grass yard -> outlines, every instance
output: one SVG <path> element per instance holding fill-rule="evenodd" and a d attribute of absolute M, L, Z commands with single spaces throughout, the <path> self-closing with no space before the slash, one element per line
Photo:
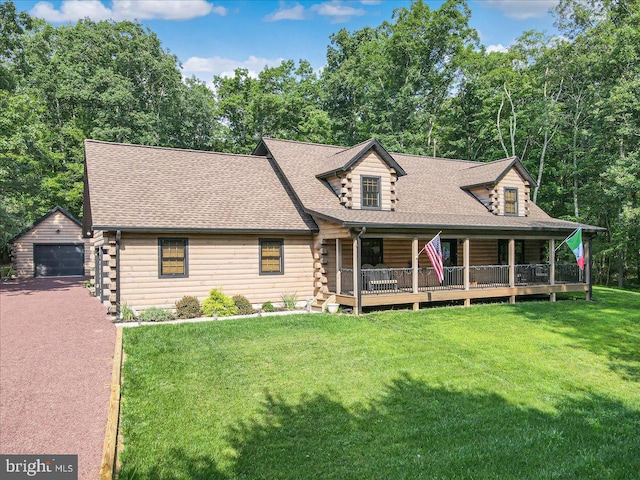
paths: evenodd
<path fill-rule="evenodd" d="M 304 315 L 124 329 L 125 360 L 123 378 L 121 479 L 435 479 L 640 478 L 640 293 L 595 288 L 597 303 L 569 300 L 556 303 L 537 302 L 423 310 L 419 312 L 390 311 L 359 316 Z"/>

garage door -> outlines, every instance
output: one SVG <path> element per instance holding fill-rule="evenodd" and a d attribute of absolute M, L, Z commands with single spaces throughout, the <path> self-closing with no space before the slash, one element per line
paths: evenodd
<path fill-rule="evenodd" d="M 84 244 L 33 244 L 35 272 L 35 277 L 52 276 L 80 276 L 84 275 Z"/>

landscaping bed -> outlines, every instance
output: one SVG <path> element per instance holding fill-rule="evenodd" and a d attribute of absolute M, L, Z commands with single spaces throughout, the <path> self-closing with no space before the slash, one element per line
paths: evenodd
<path fill-rule="evenodd" d="M 250 318 L 229 321 L 126 329 L 124 333 L 125 362 L 123 374 L 121 478 L 293 479 L 538 478 L 633 478 L 640 468 L 640 294 L 599 288 L 593 292 L 599 303 L 570 300 L 556 303 L 532 302 L 516 304 L 375 313 L 364 316 L 326 315 Z"/>

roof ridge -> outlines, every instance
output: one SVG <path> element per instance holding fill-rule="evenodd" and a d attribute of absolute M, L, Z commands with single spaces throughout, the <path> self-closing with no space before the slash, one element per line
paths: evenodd
<path fill-rule="evenodd" d="M 376 140 L 375 138 L 371 138 L 364 141 L 350 147 L 347 147 L 333 154 L 333 156 L 343 153 L 349 150 L 365 147 L 364 146 Z"/>
<path fill-rule="evenodd" d="M 477 164 L 472 166 L 466 170 L 468 170 L 479 167 L 485 166 L 494 165 L 499 162 L 501 162 L 512 161 L 518 157 L 515 156 L 513 157 L 509 157 L 491 161 L 485 162 L 479 161 L 481 162 L 472 162 Z"/>
<path fill-rule="evenodd" d="M 293 140 L 289 139 L 282 139 L 271 137 L 263 136 L 262 139 L 265 140 L 271 140 L 290 143 L 302 144 L 319 146 L 323 147 L 336 148 L 344 149 L 342 151 L 352 148 L 352 147 L 338 145 L 334 145 L 315 142 L 310 142 Z"/>
<path fill-rule="evenodd" d="M 471 163 L 475 164 L 482 163 L 477 161 L 451 158 L 441 157 L 437 157 L 426 155 L 412 154 L 396 152 L 388 152 L 392 155 L 400 155 L 417 158 L 421 159 L 438 160 L 458 162 Z"/>
<path fill-rule="evenodd" d="M 242 154 L 221 152 L 213 151 L 192 149 L 146 145 L 127 143 L 104 141 L 92 139 L 85 139 L 85 143 L 94 143 L 114 146 L 123 147 L 131 147 L 151 149 L 159 150 L 180 151 L 184 152 L 217 155 L 241 157 L 245 157 L 253 159 L 263 159 L 263 156 L 248 154 Z"/>

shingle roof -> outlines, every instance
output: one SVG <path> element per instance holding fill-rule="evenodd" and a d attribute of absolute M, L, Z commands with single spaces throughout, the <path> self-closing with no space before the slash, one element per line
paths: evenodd
<path fill-rule="evenodd" d="M 90 198 L 90 217 L 94 228 L 195 230 L 316 231 L 317 226 L 311 217 L 300 209 L 265 157 L 226 154 L 123 144 L 85 140 L 86 176 Z"/>
<path fill-rule="evenodd" d="M 346 148 L 331 155 L 322 161 L 322 166 L 328 170 L 319 174 L 318 177 L 327 176 L 341 170 L 346 171 L 358 161 L 364 154 L 373 149 L 378 153 L 389 166 L 395 169 L 398 176 L 403 176 L 405 173 L 401 166 L 395 160 L 376 139 L 370 139 L 352 147 Z"/>
<path fill-rule="evenodd" d="M 398 178 L 396 190 L 398 198 L 395 211 L 350 210 L 342 207 L 337 197 L 316 175 L 331 170 L 331 156 L 344 151 L 346 147 L 342 147 L 264 138 L 255 151 L 256 154 L 271 154 L 306 211 L 346 225 L 378 225 L 402 227 L 454 227 L 469 226 L 473 228 L 564 230 L 576 228 L 579 224 L 552 218 L 531 202 L 529 217 L 497 216 L 488 211 L 484 205 L 461 187 L 470 183 L 480 184 L 488 178 L 494 181 L 511 165 L 519 160 L 512 158 L 486 164 L 476 162 L 391 153 L 392 157 L 406 172 L 405 176 Z M 592 230 L 599 228 L 584 225 Z"/>
<path fill-rule="evenodd" d="M 478 163 L 459 172 L 458 179 L 460 187 L 469 187 L 497 183 L 511 168 L 515 168 L 524 179 L 528 181 L 530 185 L 535 186 L 535 181 L 517 157 L 511 157 L 487 163 Z"/>

